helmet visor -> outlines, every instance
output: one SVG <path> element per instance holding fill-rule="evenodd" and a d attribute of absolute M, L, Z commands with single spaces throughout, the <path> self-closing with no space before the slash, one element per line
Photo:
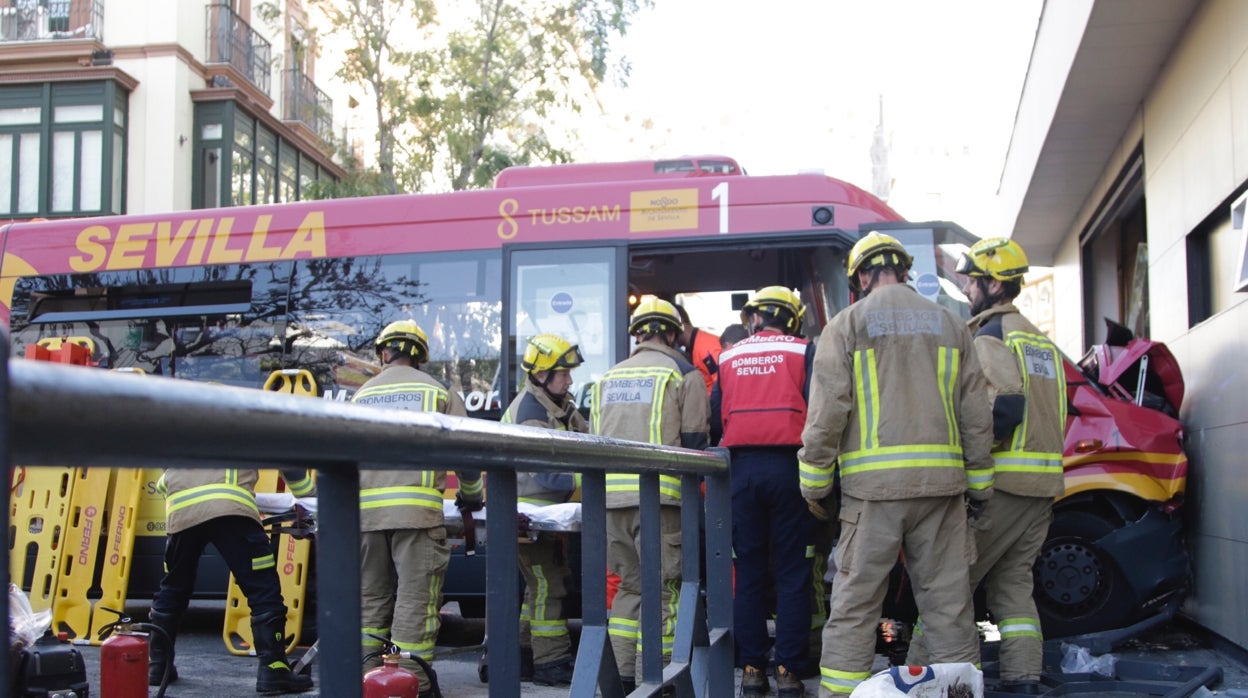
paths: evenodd
<path fill-rule="evenodd" d="M 960 258 L 955 268 L 955 273 L 966 275 L 971 275 L 975 272 L 983 273 L 974 263 L 970 255 L 964 253 Z"/>
<path fill-rule="evenodd" d="M 569 349 L 559 356 L 554 362 L 553 367 L 555 370 L 562 369 L 572 369 L 584 363 L 584 358 L 579 349 L 579 345 L 572 345 Z"/>

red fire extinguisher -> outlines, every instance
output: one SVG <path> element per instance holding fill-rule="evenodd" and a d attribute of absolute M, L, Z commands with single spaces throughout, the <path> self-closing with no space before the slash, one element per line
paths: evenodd
<path fill-rule="evenodd" d="M 419 664 L 428 678 L 433 696 L 438 698 L 442 697 L 436 675 L 431 665 L 420 657 L 407 651 L 403 651 L 389 640 L 377 635 L 369 635 L 383 643 L 381 650 L 366 657 L 365 661 L 380 656 L 384 666 L 368 671 L 363 680 L 363 698 L 418 698 L 420 691 L 419 679 L 414 673 L 399 666 L 400 659 L 409 659 Z"/>
<path fill-rule="evenodd" d="M 149 633 L 165 634 L 163 629 L 156 625 L 134 621 L 120 611 L 104 607 L 108 611 L 119 616 L 117 620 L 102 627 L 99 632 L 99 638 L 106 638 L 100 649 L 100 694 L 106 698 L 148 698 Z M 163 681 L 156 694 L 156 698 L 163 698 L 168 685 Z"/>
<path fill-rule="evenodd" d="M 102 695 L 111 698 L 146 698 L 148 694 L 148 668 L 149 660 L 147 635 L 140 631 L 124 617 L 118 621 L 104 628 L 112 634 L 100 646 L 100 690 Z"/>
<path fill-rule="evenodd" d="M 419 692 L 419 680 L 414 673 L 400 667 L 398 663 L 401 656 L 396 653 L 392 654 L 388 653 L 382 656 L 383 666 L 369 671 L 363 678 L 363 698 L 418 698 Z"/>

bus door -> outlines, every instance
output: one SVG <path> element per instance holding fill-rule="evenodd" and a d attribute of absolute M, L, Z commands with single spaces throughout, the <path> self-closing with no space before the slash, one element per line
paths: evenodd
<path fill-rule="evenodd" d="M 623 245 L 561 247 L 533 245 L 510 245 L 503 248 L 504 294 L 503 332 L 506 360 L 501 362 L 504 406 L 516 395 L 520 385 L 520 361 L 528 338 L 545 333 L 557 334 L 578 346 L 586 362 L 574 372 L 573 393 L 582 412 L 588 413 L 591 386 L 612 366 L 626 355 L 628 348 L 626 328 L 626 253 Z"/>
<path fill-rule="evenodd" d="M 856 239 L 856 234 L 820 231 L 817 235 L 806 232 L 779 232 L 756 236 L 629 246 L 628 291 L 633 300 L 649 294 L 682 303 L 695 327 L 718 334 L 731 324 L 739 322 L 739 311 L 752 291 L 777 284 L 797 291 L 808 309 L 803 333 L 809 337 L 816 336 L 828 319 L 849 302 L 844 270 L 846 253 Z"/>

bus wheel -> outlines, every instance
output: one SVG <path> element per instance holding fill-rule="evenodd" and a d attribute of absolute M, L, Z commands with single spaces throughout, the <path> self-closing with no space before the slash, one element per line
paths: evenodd
<path fill-rule="evenodd" d="M 1076 635 L 1121 627 L 1131 619 L 1134 594 L 1116 563 L 1095 542 L 1118 528 L 1114 522 L 1101 513 L 1079 509 L 1057 509 L 1046 540 L 1034 568 L 1034 596 L 1046 639 Z"/>

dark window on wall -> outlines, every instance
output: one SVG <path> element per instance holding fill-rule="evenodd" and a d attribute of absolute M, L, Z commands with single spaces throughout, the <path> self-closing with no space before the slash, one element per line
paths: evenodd
<path fill-rule="evenodd" d="M 1244 212 L 1248 205 L 1243 197 L 1247 195 L 1248 188 L 1242 188 L 1215 209 L 1186 238 L 1188 277 L 1187 283 L 1189 327 L 1194 326 L 1230 307 L 1241 299 L 1236 293 L 1245 289 L 1244 266 L 1248 259 L 1245 235 Z"/>
<path fill-rule="evenodd" d="M 196 103 L 194 119 L 196 143 L 192 203 L 193 208 L 209 208 L 293 201 L 302 199 L 308 185 L 322 175 L 313 157 L 254 117 L 244 112 L 232 101 Z"/>
<path fill-rule="evenodd" d="M 110 81 L 93 81 L 0 87 L 0 217 L 51 217 L 124 213 L 126 136 L 128 93 Z"/>

